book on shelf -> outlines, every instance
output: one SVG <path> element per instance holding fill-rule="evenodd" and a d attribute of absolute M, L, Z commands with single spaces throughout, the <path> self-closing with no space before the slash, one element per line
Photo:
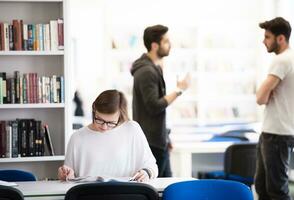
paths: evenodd
<path fill-rule="evenodd" d="M 12 157 L 12 140 L 11 142 L 12 138 L 12 128 L 9 123 L 8 121 L 6 124 L 6 135 L 7 133 L 6 142 L 6 157 L 8 158 Z"/>
<path fill-rule="evenodd" d="M 48 150 L 48 154 L 55 155 L 51 138 L 49 131 L 48 125 L 42 126 L 42 122 L 40 120 L 32 119 L 15 119 L 17 120 L 4 121 L 0 121 L 0 158 L 9 158 L 26 157 L 41 156 L 45 156 L 45 139 L 46 141 L 47 148 Z"/>
<path fill-rule="evenodd" d="M 6 78 L 6 72 L 0 72 L 0 104 L 11 104 L 18 103 L 16 104 L 37 103 L 64 103 L 64 82 L 62 76 L 53 75 L 50 77 L 43 76 L 41 77 L 36 73 L 26 73 L 21 75 L 19 71 L 15 71 L 13 77 Z"/>
<path fill-rule="evenodd" d="M 3 79 L 0 75 L 0 104 L 3 104 L 3 82 L 2 84 L 3 80 Z"/>
<path fill-rule="evenodd" d="M 56 51 L 64 49 L 64 30 L 63 19 L 60 18 L 55 20 L 51 20 L 46 24 L 26 24 L 23 20 L 13 19 L 11 24 L 0 22 L 0 51 L 22 51 L 20 50 L 27 51 Z"/>
<path fill-rule="evenodd" d="M 1 38 L 0 45 L 0 50 L 5 50 L 5 40 L 4 27 L 4 23 L 2 22 L 0 22 L 0 40 Z"/>
<path fill-rule="evenodd" d="M 64 50 L 64 30 L 63 19 L 59 19 L 61 18 L 57 19 L 57 24 L 58 40 L 58 50 Z"/>
<path fill-rule="evenodd" d="M 16 120 L 12 120 L 14 121 L 10 121 L 10 125 L 12 129 L 11 140 L 10 139 L 11 143 L 11 157 L 18 157 L 19 155 L 19 149 L 18 132 L 18 121 Z"/>
<path fill-rule="evenodd" d="M 0 121 L 0 156 L 1 158 L 5 158 L 6 156 L 6 141 L 7 143 L 6 134 L 6 121 Z"/>
<path fill-rule="evenodd" d="M 54 156 L 55 154 L 52 142 L 50 133 L 48 125 L 46 125 L 48 124 L 44 125 L 45 139 L 47 148 L 50 156 Z"/>

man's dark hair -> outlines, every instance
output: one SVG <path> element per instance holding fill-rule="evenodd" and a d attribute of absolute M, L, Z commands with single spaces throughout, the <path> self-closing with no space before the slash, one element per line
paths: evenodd
<path fill-rule="evenodd" d="M 156 25 L 148 27 L 144 30 L 144 36 L 143 36 L 145 48 L 146 47 L 148 51 L 148 53 L 151 49 L 151 44 L 154 42 L 158 44 L 160 44 L 162 37 L 168 31 L 168 27 L 161 25 Z"/>
<path fill-rule="evenodd" d="M 265 21 L 265 22 L 259 24 L 259 27 L 266 30 L 271 32 L 272 33 L 276 36 L 280 35 L 284 35 L 288 43 L 291 33 L 291 27 L 289 22 L 283 18 L 281 17 L 277 17 L 269 21 Z"/>

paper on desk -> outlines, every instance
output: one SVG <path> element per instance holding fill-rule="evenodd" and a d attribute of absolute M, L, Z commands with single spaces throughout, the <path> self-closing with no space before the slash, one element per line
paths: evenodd
<path fill-rule="evenodd" d="M 77 177 L 70 179 L 67 180 L 70 182 L 80 183 L 85 182 L 97 182 L 95 181 L 102 182 L 115 181 L 124 182 L 128 182 L 130 179 L 130 177 L 121 177 L 117 178 L 105 177 L 99 176 L 95 177 L 91 176 L 84 176 L 82 177 Z"/>
<path fill-rule="evenodd" d="M 9 182 L 0 180 L 0 185 L 7 186 L 17 186 L 19 185 L 14 182 Z"/>

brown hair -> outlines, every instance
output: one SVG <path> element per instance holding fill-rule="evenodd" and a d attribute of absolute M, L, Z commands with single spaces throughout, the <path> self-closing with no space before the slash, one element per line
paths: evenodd
<path fill-rule="evenodd" d="M 272 33 L 276 36 L 280 35 L 284 35 L 286 39 L 287 43 L 288 42 L 291 34 L 291 27 L 289 22 L 283 18 L 281 17 L 277 17 L 269 21 L 265 21 L 265 22 L 259 24 L 259 27 L 266 30 L 271 32 Z"/>
<path fill-rule="evenodd" d="M 158 44 L 160 44 L 160 42 L 162 38 L 163 35 L 168 32 L 168 27 L 161 25 L 155 25 L 153 26 L 147 27 L 144 31 L 143 40 L 144 38 L 144 44 L 148 51 L 148 53 L 151 49 L 151 44 L 154 42 Z"/>
<path fill-rule="evenodd" d="M 96 111 L 106 114 L 112 114 L 118 111 L 120 111 L 119 121 L 117 122 L 122 123 L 128 120 L 129 120 L 127 109 L 127 101 L 123 93 L 117 90 L 105 90 L 96 98 L 92 105 L 92 122 L 94 122 L 95 114 Z"/>

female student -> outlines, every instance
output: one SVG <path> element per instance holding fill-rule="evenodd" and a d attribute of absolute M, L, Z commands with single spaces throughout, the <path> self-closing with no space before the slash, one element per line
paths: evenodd
<path fill-rule="evenodd" d="M 72 135 L 68 144 L 64 165 L 58 169 L 58 178 L 61 180 L 82 176 L 130 177 L 133 177 L 135 181 L 142 182 L 157 177 L 158 171 L 155 159 L 149 147 L 144 134 L 137 122 L 129 120 L 127 112 L 127 103 L 123 94 L 116 90 L 106 90 L 100 94 L 92 104 L 92 123 L 80 129 Z"/>

